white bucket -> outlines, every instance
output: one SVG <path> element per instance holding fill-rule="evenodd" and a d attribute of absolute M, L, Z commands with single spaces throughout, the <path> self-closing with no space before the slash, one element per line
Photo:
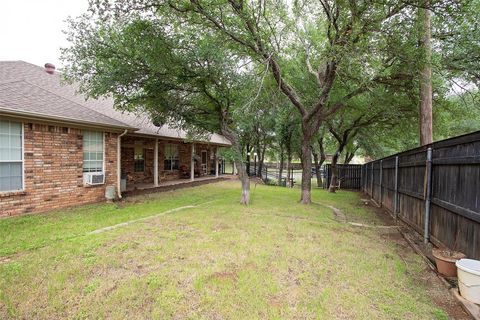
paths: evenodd
<path fill-rule="evenodd" d="M 461 259 L 456 262 L 458 277 L 458 282 L 461 295 L 466 299 L 477 304 L 480 304 L 480 261 L 476 260 L 468 259 Z"/>

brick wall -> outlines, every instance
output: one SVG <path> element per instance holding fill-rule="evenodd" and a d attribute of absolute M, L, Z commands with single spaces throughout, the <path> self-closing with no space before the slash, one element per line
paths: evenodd
<path fill-rule="evenodd" d="M 153 139 L 132 137 L 133 136 L 126 136 L 121 138 L 121 170 L 123 175 L 124 173 L 127 177 L 127 183 L 153 183 L 153 164 L 154 146 L 155 140 Z M 144 150 L 145 160 L 145 170 L 142 172 L 135 172 L 134 167 L 134 149 L 136 144 L 142 145 Z"/>
<path fill-rule="evenodd" d="M 87 187 L 83 185 L 83 135 L 81 129 L 53 126 L 36 123 L 24 123 L 24 177 L 25 183 L 23 192 L 0 193 L 0 216 L 8 216 L 45 211 L 53 209 L 101 201 L 105 201 L 105 187 L 111 185 L 116 187 L 117 175 L 117 159 L 116 154 L 117 148 L 117 133 L 105 133 L 105 165 L 106 181 L 105 185 Z"/>

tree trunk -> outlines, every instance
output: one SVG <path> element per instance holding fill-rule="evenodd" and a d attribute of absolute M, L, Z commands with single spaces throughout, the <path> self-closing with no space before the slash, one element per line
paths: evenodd
<path fill-rule="evenodd" d="M 334 193 L 335 193 L 338 186 L 338 167 L 337 165 L 340 154 L 341 153 L 337 151 L 333 157 L 332 159 L 331 168 L 331 179 L 329 188 L 329 192 Z"/>
<path fill-rule="evenodd" d="M 359 148 L 357 145 L 356 147 L 354 147 L 352 151 L 348 152 L 346 152 L 345 159 L 344 163 L 346 164 L 350 164 L 350 163 L 353 159 L 355 156 L 355 155 Z"/>
<path fill-rule="evenodd" d="M 321 183 L 317 186 L 322 187 L 323 187 L 323 181 L 321 171 L 324 161 L 325 163 L 325 158 L 322 158 L 321 156 L 318 167 L 319 168 L 316 173 L 317 183 Z"/>
<path fill-rule="evenodd" d="M 301 191 L 301 195 L 300 202 L 303 204 L 311 204 L 311 175 L 312 161 L 310 145 L 311 139 L 313 133 L 307 130 L 307 128 L 303 128 L 303 136 L 301 144 L 301 150 L 302 172 Z"/>
<path fill-rule="evenodd" d="M 338 168 L 338 161 L 348 141 L 348 134 L 344 134 L 344 138 L 337 148 L 337 150 L 332 159 L 331 168 L 331 180 L 329 188 L 329 192 L 335 193 L 337 188 L 338 188 L 338 175 L 339 177 Z"/>
<path fill-rule="evenodd" d="M 259 177 L 261 177 L 261 174 L 259 174 L 260 164 L 261 159 L 260 158 L 261 156 L 260 147 L 259 143 L 256 143 L 256 147 L 252 148 L 254 151 L 254 176 Z"/>
<path fill-rule="evenodd" d="M 420 72 L 420 98 L 419 115 L 420 121 L 419 125 L 420 129 L 420 145 L 425 145 L 433 142 L 433 132 L 432 97 L 432 84 L 431 53 L 431 32 L 430 11 L 427 9 L 430 4 L 429 0 L 420 0 L 420 4 L 418 11 L 420 42 L 420 49 L 422 53 L 422 66 Z"/>
<path fill-rule="evenodd" d="M 323 143 L 323 134 L 322 136 L 318 142 L 320 150 L 320 160 L 319 165 L 320 169 L 321 169 L 323 165 L 326 160 L 326 155 Z M 321 179 L 321 172 L 319 172 L 320 177 Z M 323 183 L 322 184 L 323 186 Z"/>
<path fill-rule="evenodd" d="M 313 151 L 313 146 L 312 148 L 312 152 L 314 163 L 316 176 L 317 186 L 319 188 L 323 187 L 322 186 L 322 179 L 320 171 L 321 166 L 319 162 L 318 154 L 317 153 Z"/>
<path fill-rule="evenodd" d="M 287 172 L 286 179 L 286 187 L 292 187 L 291 184 L 291 170 L 290 170 L 292 158 L 290 154 L 288 154 L 287 157 L 287 163 L 286 168 Z"/>
<path fill-rule="evenodd" d="M 237 161 L 239 160 L 235 161 L 241 183 L 242 189 L 242 193 L 240 201 L 240 204 L 247 205 L 249 204 L 250 194 L 249 196 L 250 190 L 250 182 L 249 177 L 247 173 L 245 163 L 242 161 Z"/>
<path fill-rule="evenodd" d="M 355 155 L 355 152 L 346 152 L 345 157 L 344 164 L 349 164 L 353 159 Z"/>
<path fill-rule="evenodd" d="M 281 147 L 280 150 L 280 163 L 279 168 L 278 181 L 278 185 L 281 186 L 282 184 L 282 178 L 284 162 L 284 156 L 283 147 Z"/>
<path fill-rule="evenodd" d="M 263 148 L 259 148 L 258 151 L 257 150 L 259 156 L 258 161 L 258 168 L 257 177 L 262 178 L 262 172 L 264 165 L 264 158 L 266 150 L 266 146 L 263 146 Z"/>
<path fill-rule="evenodd" d="M 248 143 L 246 146 L 246 170 L 248 177 L 250 174 L 250 153 L 251 149 Z"/>
<path fill-rule="evenodd" d="M 231 142 L 234 153 L 234 161 L 240 181 L 241 181 L 242 191 L 240 202 L 240 204 L 247 205 L 249 204 L 250 196 L 250 182 L 249 177 L 247 173 L 247 169 L 246 164 L 243 159 L 242 152 L 242 147 L 240 146 L 238 137 L 235 133 L 230 130 L 226 129 L 223 125 L 222 128 L 221 133 Z M 248 153 L 248 147 L 247 150 Z"/>

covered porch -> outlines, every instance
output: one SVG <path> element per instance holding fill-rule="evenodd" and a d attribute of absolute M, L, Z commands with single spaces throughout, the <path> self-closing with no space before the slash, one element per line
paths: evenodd
<path fill-rule="evenodd" d="M 181 179 L 168 181 L 161 183 L 157 186 L 150 184 L 137 184 L 133 185 L 124 192 L 123 191 L 123 195 L 126 196 L 141 194 L 145 194 L 157 192 L 161 192 L 174 190 L 184 188 L 192 187 L 206 184 L 227 179 L 234 177 L 231 175 L 219 175 L 218 177 L 214 176 L 205 176 L 197 178 L 193 180 L 189 180 Z"/>
<path fill-rule="evenodd" d="M 208 143 L 195 143 L 178 140 L 130 135 L 121 138 L 121 158 L 120 162 L 121 178 L 120 188 L 122 192 L 130 193 L 136 190 L 140 190 L 153 189 L 161 187 L 172 187 L 186 184 L 198 181 L 205 181 L 215 179 L 220 177 L 224 171 L 224 163 L 218 156 L 218 150 L 221 146 Z"/>

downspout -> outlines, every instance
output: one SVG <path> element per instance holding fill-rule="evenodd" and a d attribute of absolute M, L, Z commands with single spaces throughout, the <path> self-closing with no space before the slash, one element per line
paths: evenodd
<path fill-rule="evenodd" d="M 119 199 L 123 198 L 122 197 L 121 192 L 121 137 L 125 135 L 128 131 L 126 128 L 125 130 L 122 134 L 118 135 L 117 140 L 118 138 L 117 145 L 117 194 Z"/>

